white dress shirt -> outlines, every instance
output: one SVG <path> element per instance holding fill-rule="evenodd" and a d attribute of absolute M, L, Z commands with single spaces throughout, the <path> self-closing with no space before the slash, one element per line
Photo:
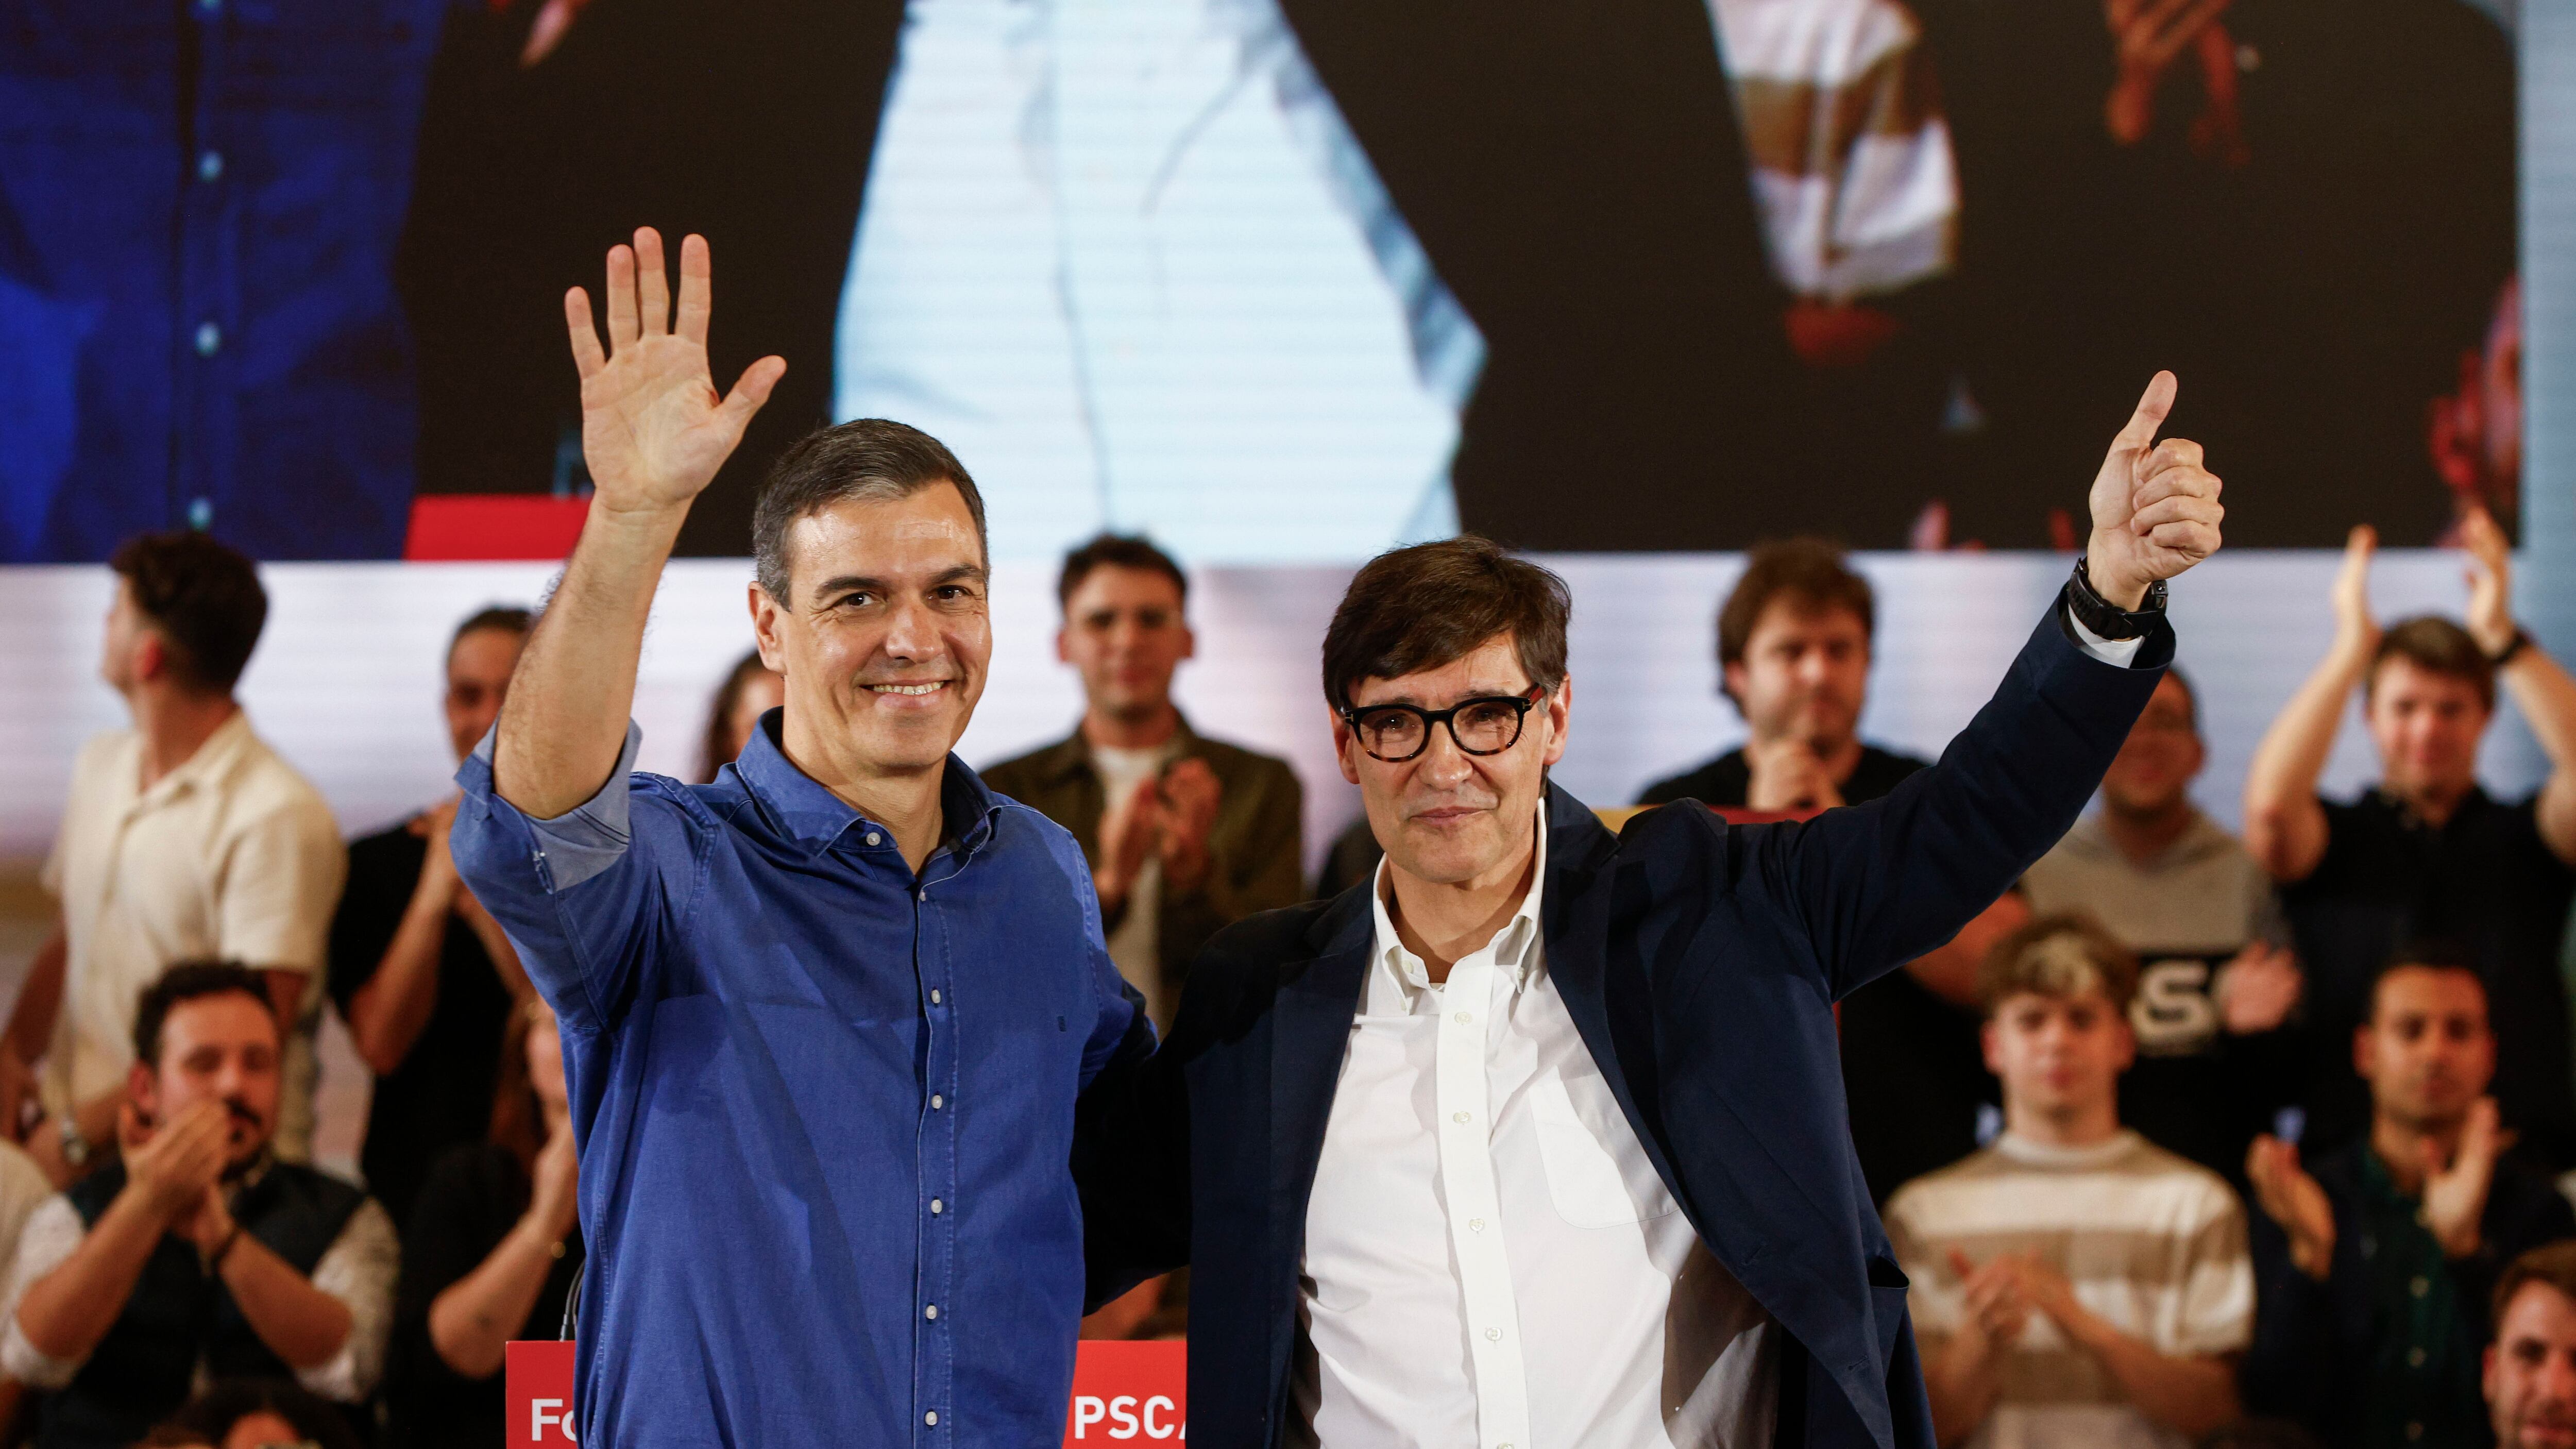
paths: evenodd
<path fill-rule="evenodd" d="M 1512 921 L 1435 985 L 1388 917 L 1386 866 L 1380 865 L 1371 963 L 1333 1101 L 1308 1216 L 1299 1290 L 1301 1340 L 1294 1372 L 1295 1419 L 1307 1442 L 1333 1449 L 1379 1446 L 1575 1449 L 1579 1446 L 1769 1446 L 1777 1403 L 1777 1329 L 1765 1311 L 1711 1256 L 1655 1171 L 1579 1035 L 1546 967 L 1540 926 L 1547 836 L 1540 808 L 1533 882 Z"/>

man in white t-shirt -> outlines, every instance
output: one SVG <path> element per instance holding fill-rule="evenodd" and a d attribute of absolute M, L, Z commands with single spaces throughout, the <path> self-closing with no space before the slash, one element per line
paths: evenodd
<path fill-rule="evenodd" d="M 58 931 L 36 957 L 0 1040 L 0 1125 L 20 1139 L 58 1185 L 80 1176 L 112 1142 L 133 1056 L 131 1036 L 138 995 L 176 961 L 207 958 L 243 961 L 261 971 L 281 1021 L 290 1024 L 276 1144 L 280 1156 L 299 1162 L 310 1153 L 315 1072 L 312 1038 L 326 938 L 347 865 L 336 824 L 321 795 L 254 734 L 232 692 L 265 623 L 266 597 L 251 561 L 202 533 L 138 536 L 111 559 L 119 584 L 107 620 L 101 674 L 124 699 L 134 724 L 93 737 L 78 756 L 61 829 L 41 879 L 60 907 Z"/>
<path fill-rule="evenodd" d="M 1983 970 L 1985 1058 L 2003 1085 L 2006 1131 L 1986 1149 L 1902 1187 L 1889 1204 L 1885 1226 L 1912 1287 L 1910 1301 L 1938 1440 L 1990 1449 L 2182 1449 L 2239 1415 L 2233 1360 L 2253 1334 L 2254 1296 L 2243 1209 L 2224 1180 L 2120 1127 L 2117 1082 L 2137 1050 L 2126 1010 L 2139 979 L 2135 958 L 2091 921 L 2063 915 L 2037 919 L 1998 946 Z"/>

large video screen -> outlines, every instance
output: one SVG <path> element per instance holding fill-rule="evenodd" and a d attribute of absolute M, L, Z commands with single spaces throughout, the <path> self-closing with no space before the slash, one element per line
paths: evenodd
<path fill-rule="evenodd" d="M 1194 564 L 1337 562 L 1463 527 L 1549 551 L 1723 549 L 1808 530 L 1863 548 L 2067 546 L 2098 451 L 2157 367 L 2183 379 L 2173 430 L 2202 441 L 2227 483 L 2232 545 L 2322 546 L 2366 520 L 2394 543 L 2433 543 L 2472 502 L 2513 516 L 2520 468 L 2513 41 L 2470 0 L 655 0 L 211 0 L 148 7 L 0 0 L 0 561 L 96 560 L 136 529 L 197 524 L 265 558 L 400 558 L 419 497 L 580 494 L 578 413 L 559 300 L 638 224 L 708 235 L 716 258 L 715 365 L 722 380 L 772 351 L 791 369 L 741 453 L 693 515 L 684 552 L 741 555 L 758 476 L 787 440 L 833 419 L 891 415 L 942 436 L 986 492 L 998 557 L 1041 559 L 1102 528 L 1149 532 Z"/>

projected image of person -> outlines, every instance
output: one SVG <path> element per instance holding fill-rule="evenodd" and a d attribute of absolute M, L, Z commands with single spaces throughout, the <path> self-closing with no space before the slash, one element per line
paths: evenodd
<path fill-rule="evenodd" d="M 786 364 L 764 357 L 719 396 L 706 362 L 713 268 L 701 237 L 682 243 L 675 311 L 661 238 L 648 228 L 608 254 L 605 347 L 584 290 L 564 303 L 584 400 L 584 455 L 597 488 L 579 545 L 526 648 L 496 729 L 465 763 L 453 849 L 461 877 L 505 926 L 559 1025 L 583 1190 L 579 1225 L 593 1265 L 581 1291 L 582 1354 L 575 1391 L 583 1441 L 1020 1445 L 1061 1436 L 1084 1297 L 1081 1214 L 1069 1174 L 1077 1096 L 1108 1063 L 1151 1052 L 1153 1028 L 1109 957 L 1080 845 L 1036 811 L 995 795 L 951 753 L 983 692 L 992 651 L 982 500 L 968 471 L 934 438 L 898 423 L 866 419 L 813 433 L 779 459 L 760 498 L 748 601 L 761 657 L 785 679 L 785 700 L 712 786 L 631 772 L 641 735 L 630 719 L 648 609 L 684 517 L 773 391 Z"/>
<path fill-rule="evenodd" d="M 2161 587 L 2219 546 L 2219 486 L 2194 443 L 2153 440 L 2176 384 L 2159 373 L 2095 475 L 2088 553 L 1987 705 L 1943 757 L 1878 800 L 1796 821 L 1734 826 L 1689 803 L 1636 816 L 1617 837 L 1547 773 L 1566 753 L 1574 694 L 1566 663 L 1571 593 L 1550 571 L 1474 536 L 1391 550 L 1357 572 L 1325 632 L 1322 684 L 1340 764 L 1387 853 L 1371 881 L 1336 898 L 1257 916 L 1218 936 L 1192 966 L 1169 1044 L 1149 1060 L 1117 1064 L 1083 1103 L 1076 1162 L 1096 1293 L 1190 1261 L 1191 1437 L 1200 1443 L 1677 1444 L 1932 1445 L 1901 1273 L 1868 1198 L 1844 1116 L 1832 1002 L 1952 937 L 2072 824 L 2173 655 Z"/>

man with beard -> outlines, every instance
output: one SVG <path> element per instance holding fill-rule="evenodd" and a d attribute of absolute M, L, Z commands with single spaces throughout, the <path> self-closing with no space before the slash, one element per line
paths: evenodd
<path fill-rule="evenodd" d="M 358 1189 L 305 1166 L 278 1161 L 271 1150 L 280 1100 L 281 1029 L 261 977 L 237 963 L 181 963 L 143 992 L 136 1010 L 135 1055 L 121 1127 L 124 1158 L 46 1202 L 27 1223 L 10 1279 L 19 1289 L 0 1331 L 0 1369 L 38 1391 L 36 1443 L 48 1449 L 123 1449 L 182 1404 L 200 1377 L 292 1377 L 306 1389 L 343 1404 L 363 1402 L 381 1370 L 399 1251 L 385 1212 Z"/>
<path fill-rule="evenodd" d="M 2487 1310 L 2501 1272 L 2520 1252 L 2576 1234 L 2576 1214 L 2548 1178 L 2501 1154 L 2509 1144 L 2489 1089 L 2497 1050 L 2481 978 L 2457 956 L 2428 942 L 2402 951 L 2374 983 L 2367 1019 L 2353 1035 L 2354 1067 L 2369 1085 L 2373 1113 L 2368 1138 L 2303 1168 L 2296 1147 L 2268 1136 L 2256 1139 L 2246 1165 L 2262 1213 L 2253 1226 L 2261 1312 L 2242 1382 L 2249 1408 L 2298 1418 L 2328 1443 L 2345 1447 L 2483 1445 L 2485 1432 L 2479 1385 L 2481 1348 L 2488 1340 Z"/>
<path fill-rule="evenodd" d="M 2560 1242 L 2524 1253 L 2509 1266 L 2496 1292 L 2496 1340 L 2485 1352 L 2483 1385 L 2496 1444 L 2502 1449 L 2566 1449 L 2576 1442 L 2576 1242 Z"/>

